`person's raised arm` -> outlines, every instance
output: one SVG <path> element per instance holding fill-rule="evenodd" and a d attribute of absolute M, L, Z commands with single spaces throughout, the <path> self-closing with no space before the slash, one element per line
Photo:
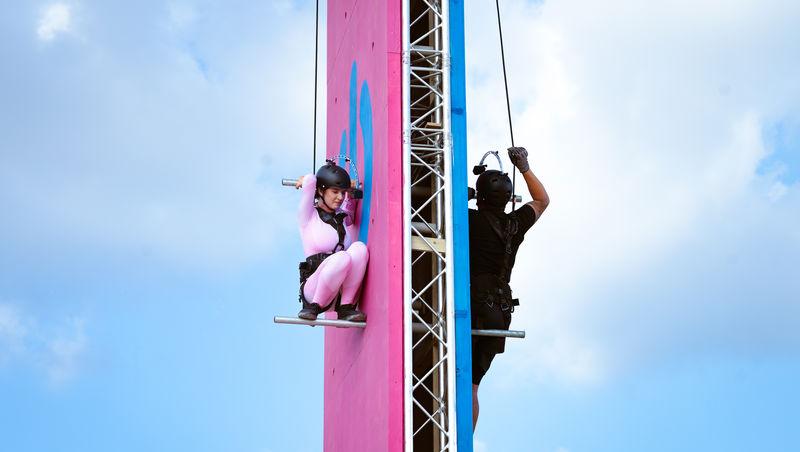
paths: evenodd
<path fill-rule="evenodd" d="M 314 174 L 309 174 L 299 178 L 295 186 L 297 188 L 302 190 L 300 203 L 298 210 L 298 220 L 301 228 L 307 224 L 314 212 L 314 199 L 316 191 L 316 178 Z"/>
<path fill-rule="evenodd" d="M 542 183 L 535 175 L 531 169 L 527 159 L 528 155 L 527 150 L 523 147 L 513 147 L 508 149 L 509 158 L 523 176 L 530 194 L 533 200 L 527 204 L 531 206 L 536 214 L 537 221 L 549 204 L 549 197 Z"/>

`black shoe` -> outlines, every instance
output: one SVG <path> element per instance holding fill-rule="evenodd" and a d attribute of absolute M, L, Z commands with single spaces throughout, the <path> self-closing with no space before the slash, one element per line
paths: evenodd
<path fill-rule="evenodd" d="M 366 315 L 361 311 L 355 308 L 355 304 L 344 304 L 346 305 L 341 305 L 336 308 L 337 316 L 339 320 L 343 320 L 355 322 L 366 322 Z"/>
<path fill-rule="evenodd" d="M 304 303 L 303 308 L 298 314 L 299 318 L 312 321 L 317 319 L 317 317 L 321 311 L 320 305 L 316 303 Z"/>

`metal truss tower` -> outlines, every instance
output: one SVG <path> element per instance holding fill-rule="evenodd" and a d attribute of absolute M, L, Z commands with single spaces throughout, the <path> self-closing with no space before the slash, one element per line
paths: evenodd
<path fill-rule="evenodd" d="M 450 110 L 449 33 L 448 0 L 403 0 L 403 120 L 404 228 L 404 360 L 405 410 L 404 421 L 405 451 L 456 451 L 456 389 L 454 275 L 451 259 L 453 255 L 452 168 L 452 142 Z"/>

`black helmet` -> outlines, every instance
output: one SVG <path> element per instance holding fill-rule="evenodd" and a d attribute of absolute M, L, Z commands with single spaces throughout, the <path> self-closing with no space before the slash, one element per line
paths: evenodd
<path fill-rule="evenodd" d="M 321 190 L 333 187 L 348 190 L 351 188 L 351 180 L 349 175 L 345 169 L 337 165 L 331 160 L 327 160 L 325 165 L 320 168 L 316 174 L 317 184 L 317 188 Z"/>
<path fill-rule="evenodd" d="M 476 197 L 479 204 L 483 204 L 490 208 L 503 209 L 507 203 L 511 200 L 513 187 L 512 182 L 507 173 L 496 170 L 486 170 L 481 173 L 476 182 Z"/>

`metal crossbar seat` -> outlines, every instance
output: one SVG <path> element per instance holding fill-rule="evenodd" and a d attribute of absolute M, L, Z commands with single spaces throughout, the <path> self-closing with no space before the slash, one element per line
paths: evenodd
<path fill-rule="evenodd" d="M 501 337 L 512 338 L 525 338 L 525 331 L 521 330 L 484 329 L 472 329 L 471 331 L 473 336 Z M 435 324 L 433 327 L 419 322 L 414 322 L 411 329 L 415 332 L 421 332 L 423 333 L 427 331 L 431 328 L 436 328 Z"/>
<path fill-rule="evenodd" d="M 513 330 L 491 329 L 472 329 L 472 336 L 504 337 L 509 338 L 525 338 L 525 334 L 526 334 L 524 330 Z"/>
<path fill-rule="evenodd" d="M 343 328 L 360 328 L 362 329 L 366 327 L 366 322 L 357 322 L 341 320 L 327 319 L 320 319 L 312 321 L 298 318 L 296 317 L 289 317 L 276 316 L 273 318 L 274 323 L 283 324 L 314 326 L 321 326 Z"/>
<path fill-rule="evenodd" d="M 366 322 L 357 322 L 329 319 L 320 319 L 312 321 L 302 319 L 295 317 L 274 316 L 273 323 L 284 324 L 313 326 L 319 326 L 343 328 L 360 328 L 362 329 L 366 327 Z M 499 337 L 514 338 L 525 338 L 526 334 L 524 330 L 479 329 L 471 330 L 473 336 Z M 416 332 L 425 332 L 428 328 L 421 323 L 415 322 L 412 329 Z"/>

